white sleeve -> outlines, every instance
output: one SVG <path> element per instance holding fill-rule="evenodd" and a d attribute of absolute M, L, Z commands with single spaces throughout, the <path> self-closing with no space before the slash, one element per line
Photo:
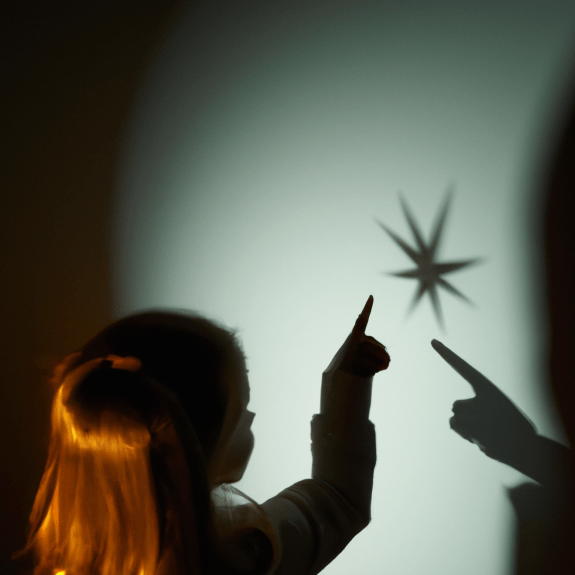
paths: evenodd
<path fill-rule="evenodd" d="M 352 420 L 339 415 L 337 408 L 313 417 L 311 426 L 312 450 L 312 478 L 298 482 L 267 501 L 261 506 L 274 532 L 268 533 L 274 549 L 273 565 L 269 573 L 275 575 L 315 575 L 334 559 L 359 532 L 369 523 L 373 475 L 376 459 L 375 430 L 373 424 L 366 418 Z M 361 378 L 337 372 L 337 385 L 344 389 L 348 385 L 352 394 L 356 392 L 358 385 L 371 384 L 371 378 Z M 324 389 L 334 378 L 324 376 Z"/>

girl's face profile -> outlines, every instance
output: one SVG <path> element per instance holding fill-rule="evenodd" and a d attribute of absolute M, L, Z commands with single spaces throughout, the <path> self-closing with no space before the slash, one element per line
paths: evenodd
<path fill-rule="evenodd" d="M 245 369 L 239 375 L 238 381 L 239 395 L 240 402 L 237 423 L 230 442 L 229 447 L 230 456 L 232 457 L 239 476 L 238 481 L 242 477 L 252 453 L 255 441 L 251 427 L 255 414 L 247 409 L 250 398 L 250 391 L 247 373 Z"/>
<path fill-rule="evenodd" d="M 219 454 L 220 461 L 213 461 L 211 466 L 215 473 L 215 484 L 232 483 L 240 480 L 244 473 L 252 453 L 254 445 L 254 436 L 251 427 L 255 414 L 247 409 L 250 397 L 250 392 L 247 373 L 244 365 L 243 368 L 227 369 L 224 374 L 230 393 L 230 402 L 226 416 L 226 425 L 230 424 L 228 436 L 219 438 L 224 444 Z"/>

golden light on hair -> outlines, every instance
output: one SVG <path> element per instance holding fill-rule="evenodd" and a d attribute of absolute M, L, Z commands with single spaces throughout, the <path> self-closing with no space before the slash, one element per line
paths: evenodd
<path fill-rule="evenodd" d="M 29 547 L 33 547 L 39 560 L 36 574 L 72 575 L 97 572 L 101 575 L 154 575 L 157 566 L 159 551 L 158 519 L 150 463 L 150 432 L 143 423 L 113 410 L 104 410 L 97 416 L 84 420 L 66 405 L 69 386 L 66 380 L 57 391 L 52 405 L 52 434 L 49 458 L 36 498 L 31 516 L 32 529 Z"/>

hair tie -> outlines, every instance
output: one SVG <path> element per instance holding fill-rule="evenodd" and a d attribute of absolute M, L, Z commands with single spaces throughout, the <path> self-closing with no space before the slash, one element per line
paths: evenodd
<path fill-rule="evenodd" d="M 80 381 L 81 381 L 90 373 L 106 364 L 111 369 L 118 369 L 135 372 L 142 368 L 142 362 L 137 358 L 133 356 L 129 356 L 123 357 L 111 354 L 105 357 L 96 358 L 83 363 L 75 367 L 72 367 L 81 354 L 79 352 L 68 356 L 55 368 L 52 381 L 58 389 L 62 385 L 63 401 L 66 402 L 70 393 Z"/>
<path fill-rule="evenodd" d="M 120 369 L 134 372 L 139 370 L 142 366 L 141 361 L 137 358 L 133 356 L 122 357 L 115 355 L 109 355 L 103 360 L 111 362 L 111 367 L 114 369 Z"/>

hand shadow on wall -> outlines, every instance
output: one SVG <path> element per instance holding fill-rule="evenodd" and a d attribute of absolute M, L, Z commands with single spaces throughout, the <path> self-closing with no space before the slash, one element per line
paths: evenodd
<path fill-rule="evenodd" d="M 513 467 L 538 483 L 524 483 L 509 490 L 508 494 L 515 511 L 517 520 L 514 574 L 521 575 L 572 573 L 572 552 L 573 484 L 572 477 L 573 457 L 570 449 L 550 439 L 540 436 L 532 422 L 501 390 L 478 371 L 439 341 L 433 340 L 432 345 L 442 358 L 471 385 L 476 394 L 473 398 L 456 401 L 453 406 L 453 416 L 450 420 L 450 427 L 465 439 L 477 445 L 481 451 L 491 458 Z"/>
<path fill-rule="evenodd" d="M 432 347 L 475 389 L 475 397 L 454 402 L 450 426 L 462 437 L 475 444 L 488 456 L 513 467 L 537 482 L 522 484 L 509 490 L 508 494 L 516 514 L 516 528 L 514 566 L 514 575 L 575 574 L 575 484 L 574 459 L 570 449 L 538 434 L 534 425 L 497 386 L 440 342 L 433 340 Z M 575 383 L 573 379 L 573 358 L 575 346 L 575 300 L 573 293 L 575 272 L 575 108 L 574 104 L 545 177 L 544 243 L 547 305 L 549 316 L 549 350 L 547 367 L 551 389 L 559 414 L 571 445 L 575 439 Z"/>

